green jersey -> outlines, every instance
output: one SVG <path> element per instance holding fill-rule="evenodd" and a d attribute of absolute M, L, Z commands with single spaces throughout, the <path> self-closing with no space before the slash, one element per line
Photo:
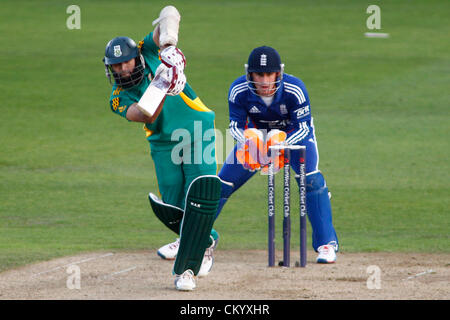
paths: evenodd
<path fill-rule="evenodd" d="M 207 108 L 197 96 L 187 82 L 185 88 L 178 96 L 166 96 L 161 112 L 153 123 L 145 123 L 144 128 L 148 140 L 153 150 L 166 150 L 170 149 L 179 142 L 180 135 L 176 133 L 173 139 L 172 135 L 177 129 L 179 134 L 188 131 L 191 137 L 191 143 L 195 140 L 203 139 L 203 132 L 210 129 L 214 129 L 214 112 Z M 138 102 L 151 82 L 157 68 L 161 62 L 159 58 L 159 48 L 153 40 L 153 32 L 140 41 L 138 46 L 146 64 L 144 71 L 144 76 L 140 84 L 128 89 L 124 89 L 116 84 L 113 86 L 110 98 L 110 106 L 112 111 L 126 118 L 126 114 L 129 106 L 134 103 Z M 214 137 L 209 136 L 209 141 L 214 143 Z"/>

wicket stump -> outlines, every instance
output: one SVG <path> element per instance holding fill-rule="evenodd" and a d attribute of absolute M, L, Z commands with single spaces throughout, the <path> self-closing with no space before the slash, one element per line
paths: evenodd
<path fill-rule="evenodd" d="M 297 145 L 289 145 L 287 146 L 273 146 L 269 148 L 272 150 L 284 150 L 284 160 L 283 171 L 284 175 L 283 206 L 283 257 L 282 266 L 286 267 L 290 267 L 290 244 L 291 230 L 290 207 L 290 158 L 291 150 L 300 150 L 300 168 L 298 177 L 300 193 L 299 197 L 300 225 L 300 262 L 295 266 L 306 267 L 306 250 L 307 246 L 306 217 L 307 213 L 306 202 L 306 147 Z M 268 230 L 268 263 L 269 267 L 275 266 L 275 178 L 273 161 L 270 161 L 268 171 Z"/>

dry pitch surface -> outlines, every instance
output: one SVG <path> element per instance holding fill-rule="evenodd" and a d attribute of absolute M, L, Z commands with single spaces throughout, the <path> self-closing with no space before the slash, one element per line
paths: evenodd
<path fill-rule="evenodd" d="M 339 253 L 337 263 L 329 265 L 314 264 L 315 252 L 308 252 L 308 264 L 306 268 L 267 268 L 267 251 L 224 251 L 218 250 L 215 254 L 215 262 L 212 272 L 205 278 L 198 279 L 196 291 L 190 292 L 177 292 L 174 288 L 171 270 L 173 262 L 161 260 L 154 252 L 147 251 L 131 252 L 97 252 L 61 258 L 30 265 L 0 273 L 0 299 L 150 299 L 173 300 L 177 299 L 252 300 L 278 299 L 282 300 L 319 299 L 408 299 L 429 299 L 448 300 L 450 296 L 450 254 L 396 253 Z M 298 257 L 293 253 L 291 260 Z M 76 281 L 79 270 L 78 284 Z"/>

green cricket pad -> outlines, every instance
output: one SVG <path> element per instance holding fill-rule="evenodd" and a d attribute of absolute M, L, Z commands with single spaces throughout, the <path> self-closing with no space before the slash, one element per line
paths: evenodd
<path fill-rule="evenodd" d="M 183 216 L 184 211 L 180 208 L 165 203 L 155 195 L 153 193 L 149 193 L 148 197 L 150 202 L 150 204 L 154 213 L 161 222 L 167 227 L 174 232 L 179 235 L 180 233 L 180 227 Z"/>
<path fill-rule="evenodd" d="M 189 187 L 186 198 L 185 205 L 185 213 L 181 225 L 180 244 L 176 260 L 174 266 L 174 274 L 181 274 L 189 268 L 197 275 L 200 269 L 205 249 L 212 244 L 211 236 L 211 232 L 218 207 L 221 193 L 221 184 L 220 180 L 217 176 L 211 175 L 209 176 L 202 176 L 195 179 Z"/>

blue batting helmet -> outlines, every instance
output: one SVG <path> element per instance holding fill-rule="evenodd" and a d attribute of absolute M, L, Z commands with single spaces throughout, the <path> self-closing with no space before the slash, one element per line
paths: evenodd
<path fill-rule="evenodd" d="M 284 64 L 281 63 L 281 59 L 279 54 L 274 48 L 266 46 L 261 46 L 253 49 L 249 56 L 247 65 L 246 63 L 245 65 L 247 81 L 247 84 L 249 88 L 254 94 L 258 94 L 255 87 L 256 82 L 252 79 L 251 73 L 266 73 L 279 72 L 280 74 L 274 83 L 275 87 L 271 94 L 271 95 L 275 94 L 280 87 L 284 71 Z"/>
<path fill-rule="evenodd" d="M 280 55 L 278 53 L 275 49 L 267 46 L 263 46 L 253 49 L 249 56 L 247 66 L 247 72 L 268 72 L 266 73 L 275 72 L 281 72 L 282 66 Z"/>

